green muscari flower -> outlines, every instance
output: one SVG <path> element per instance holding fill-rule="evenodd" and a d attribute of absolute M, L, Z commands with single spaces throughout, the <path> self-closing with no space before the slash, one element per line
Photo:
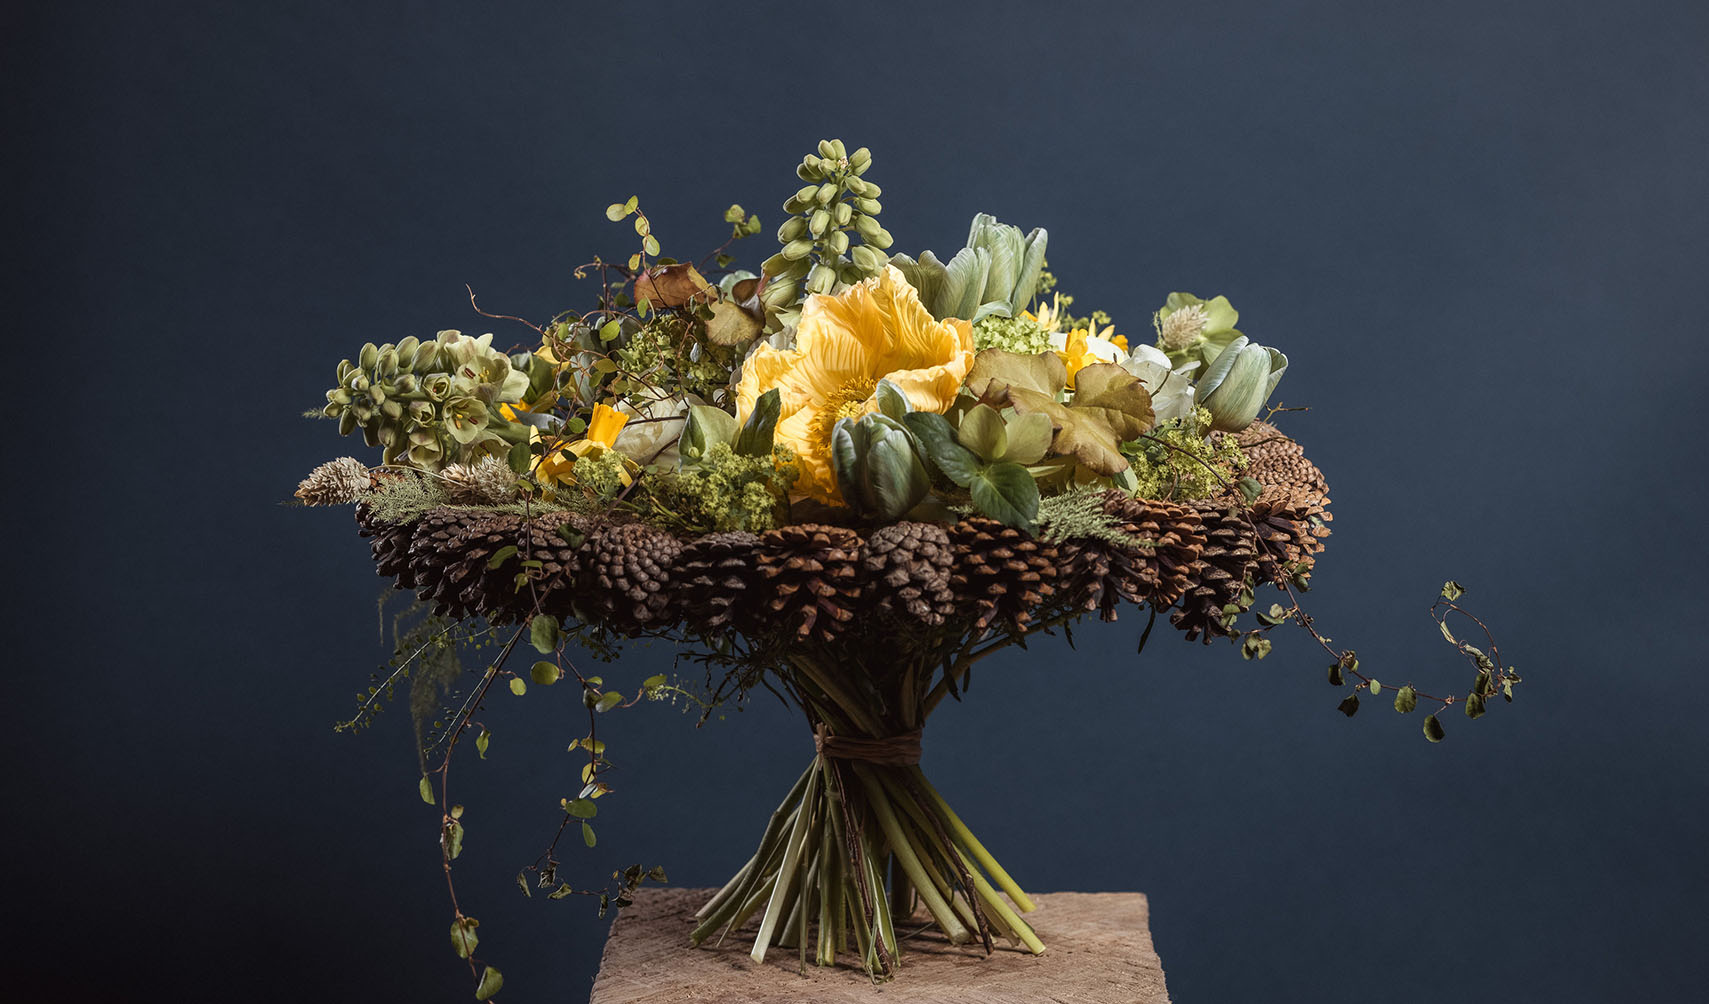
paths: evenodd
<path fill-rule="evenodd" d="M 1205 301 L 1190 293 L 1174 292 L 1167 297 L 1165 305 L 1154 315 L 1154 325 L 1157 331 L 1157 347 L 1169 356 L 1172 369 L 1195 362 L 1209 367 L 1221 352 L 1242 333 L 1235 329 L 1239 314 L 1224 295 Z"/>
<path fill-rule="evenodd" d="M 1200 406 L 1210 412 L 1210 429 L 1235 432 L 1250 426 L 1284 374 L 1288 364 L 1287 357 L 1278 350 L 1252 343 L 1244 336 L 1239 336 L 1220 352 L 1196 385 L 1196 398 Z"/>

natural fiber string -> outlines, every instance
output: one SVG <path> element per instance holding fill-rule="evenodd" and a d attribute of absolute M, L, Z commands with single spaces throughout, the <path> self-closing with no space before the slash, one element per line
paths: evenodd
<path fill-rule="evenodd" d="M 885 738 L 872 738 L 831 735 L 821 725 L 815 731 L 815 749 L 822 757 L 890 766 L 912 766 L 920 763 L 922 731 L 917 730 Z"/>

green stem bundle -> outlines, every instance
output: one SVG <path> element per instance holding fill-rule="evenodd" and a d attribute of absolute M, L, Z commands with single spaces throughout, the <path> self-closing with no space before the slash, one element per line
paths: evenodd
<path fill-rule="evenodd" d="M 751 858 L 698 912 L 693 942 L 719 942 L 758 916 L 751 954 L 760 963 L 772 947 L 796 948 L 801 964 L 835 965 L 840 952 L 854 952 L 874 979 L 894 975 L 900 955 L 897 927 L 912 916 L 916 901 L 952 945 L 976 942 L 990 952 L 998 938 L 1037 954 L 1045 947 L 1020 914 L 1033 910 L 1034 904 L 959 818 L 909 755 L 884 755 L 884 742 L 913 731 L 926 715 L 932 674 L 913 664 L 898 672 L 874 672 L 840 663 L 821 652 L 792 653 L 783 681 L 800 703 L 821 742 L 820 751 L 772 815 Z M 878 752 L 851 752 L 836 739 L 880 740 Z"/>

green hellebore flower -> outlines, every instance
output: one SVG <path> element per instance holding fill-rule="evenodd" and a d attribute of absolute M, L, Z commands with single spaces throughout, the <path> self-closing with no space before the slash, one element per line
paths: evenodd
<path fill-rule="evenodd" d="M 887 521 L 898 519 L 921 502 L 930 491 L 930 478 L 920 458 L 914 438 L 901 422 L 887 415 L 874 413 L 863 416 L 858 420 L 843 417 L 834 426 L 832 438 L 832 459 L 839 490 L 845 503 L 859 513 Z"/>
<path fill-rule="evenodd" d="M 433 373 L 422 378 L 420 386 L 422 391 L 431 400 L 435 402 L 442 402 L 450 398 L 453 387 L 453 381 L 451 375 L 444 373 Z"/>
<path fill-rule="evenodd" d="M 1155 314 L 1154 323 L 1158 333 L 1157 347 L 1168 355 L 1173 369 L 1195 362 L 1209 368 L 1221 352 L 1242 334 L 1235 327 L 1239 315 L 1224 295 L 1205 301 L 1190 293 L 1174 292 L 1167 297 L 1165 305 Z"/>
<path fill-rule="evenodd" d="M 446 403 L 443 414 L 445 430 L 458 444 L 467 445 L 473 443 L 486 428 L 490 417 L 489 409 L 485 403 L 474 397 L 457 397 Z"/>
<path fill-rule="evenodd" d="M 1211 429 L 1235 433 L 1251 425 L 1283 375 L 1288 365 L 1287 357 L 1278 350 L 1252 343 L 1244 336 L 1238 336 L 1220 352 L 1196 386 L 1197 404 L 1212 413 Z"/>

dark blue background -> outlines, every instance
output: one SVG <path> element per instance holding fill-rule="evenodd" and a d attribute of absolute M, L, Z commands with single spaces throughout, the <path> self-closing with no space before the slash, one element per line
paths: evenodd
<path fill-rule="evenodd" d="M 670 252 L 697 253 L 721 240 L 723 207 L 739 201 L 775 227 L 797 158 L 823 135 L 869 146 L 899 249 L 954 251 L 975 211 L 1051 231 L 1050 260 L 1067 288 L 1138 335 L 1170 289 L 1231 296 L 1248 333 L 1292 357 L 1281 398 L 1313 409 L 1286 422 L 1329 476 L 1338 519 L 1310 601 L 1322 625 L 1384 682 L 1463 688 L 1466 676 L 1424 615 L 1440 581 L 1458 577 L 1526 678 L 1518 701 L 1473 724 L 1454 714 L 1439 747 L 1380 705 L 1344 720 L 1309 639 L 1289 633 L 1263 663 L 1161 634 L 1134 660 L 1135 618 L 1082 631 L 1078 655 L 1051 643 L 981 668 L 968 701 L 936 716 L 926 755 L 936 781 L 1029 889 L 1143 890 L 1177 1001 L 1674 1001 L 1705 985 L 1706 788 L 1701 602 L 1709 72 L 1702 4 L 1247 5 L 625 4 L 65 4 L 4 15 L 15 113 L 6 151 L 23 175 L 6 207 L 14 391 L 8 395 L 6 860 L 11 994 L 47 989 L 46 999 L 467 1000 L 466 975 L 450 953 L 432 810 L 420 804 L 405 715 L 357 738 L 330 731 L 383 653 L 372 610 L 378 583 L 346 514 L 278 507 L 304 472 L 356 446 L 299 417 L 361 342 L 493 327 L 469 312 L 465 281 L 488 308 L 538 319 L 585 302 L 568 271 L 593 254 L 624 255 L 633 236 L 602 218 L 604 204 L 637 193 Z M 602 808 L 599 849 L 566 855 L 585 880 L 635 860 L 664 863 L 676 883 L 715 885 L 737 866 L 811 747 L 794 717 L 766 700 L 708 726 L 654 706 L 606 722 L 622 787 Z M 516 1000 L 585 1000 L 605 930 L 586 901 L 522 900 L 510 877 L 542 847 L 574 782 L 577 714 L 563 689 L 493 702 L 491 756 L 458 774 L 470 828 L 460 890 Z M 669 668 L 670 652 L 654 646 L 606 672 L 616 685 Z"/>

